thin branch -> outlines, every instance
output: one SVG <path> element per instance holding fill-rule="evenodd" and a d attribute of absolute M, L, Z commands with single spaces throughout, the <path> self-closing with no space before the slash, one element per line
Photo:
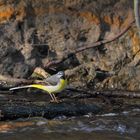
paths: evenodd
<path fill-rule="evenodd" d="M 96 42 L 91 46 L 85 46 L 87 47 L 84 46 L 79 48 L 65 56 L 59 60 L 50 61 L 50 62 L 44 67 L 49 68 L 53 66 L 55 66 L 63 62 L 76 54 L 88 49 L 92 48 L 105 44 L 112 42 L 119 38 L 130 29 L 132 25 L 135 21 L 136 20 L 134 20 L 130 22 L 129 25 L 118 34 L 114 36 L 114 37 L 107 40 L 103 40 Z"/>

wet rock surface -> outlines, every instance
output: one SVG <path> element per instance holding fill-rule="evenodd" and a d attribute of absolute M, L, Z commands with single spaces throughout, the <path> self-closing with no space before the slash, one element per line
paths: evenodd
<path fill-rule="evenodd" d="M 133 19 L 133 0 L 106 0 L 102 1 L 98 0 L 94 1 L 88 0 L 40 0 L 41 1 L 31 0 L 26 1 L 22 0 L 7 0 L 9 1 L 0 0 L 0 73 L 2 74 L 9 75 L 20 78 L 26 78 L 31 74 L 35 67 L 39 66 L 45 69 L 46 66 L 49 61 L 59 59 L 74 50 L 83 46 L 88 46 L 99 40 L 109 39 L 119 33 L 122 29 L 126 28 Z M 139 36 L 135 24 L 130 30 L 117 40 L 105 45 L 102 45 L 79 53 L 67 60 L 62 64 L 57 66 L 55 70 L 66 70 L 69 80 L 72 85 L 78 86 L 92 87 L 98 89 L 112 89 L 139 90 L 140 88 L 139 84 L 140 80 L 139 76 L 140 66 L 140 45 Z"/>

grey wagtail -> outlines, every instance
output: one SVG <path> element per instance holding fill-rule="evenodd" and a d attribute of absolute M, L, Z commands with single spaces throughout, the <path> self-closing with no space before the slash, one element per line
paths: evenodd
<path fill-rule="evenodd" d="M 56 93 L 61 92 L 64 88 L 65 90 L 65 88 L 67 84 L 67 80 L 65 79 L 65 75 L 63 71 L 58 72 L 57 74 L 53 75 L 46 79 L 44 80 L 50 84 L 48 85 L 34 84 L 23 86 L 11 88 L 8 90 L 13 90 L 25 88 L 36 88 L 41 89 L 45 91 L 47 91 L 47 92 L 50 96 L 53 102 L 58 102 L 58 101 L 55 95 L 53 94 Z"/>

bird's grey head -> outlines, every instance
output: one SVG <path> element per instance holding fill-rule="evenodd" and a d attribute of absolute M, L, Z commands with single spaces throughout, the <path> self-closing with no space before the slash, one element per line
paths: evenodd
<path fill-rule="evenodd" d="M 58 78 L 62 78 L 65 79 L 65 73 L 62 71 L 60 71 L 56 74 Z"/>

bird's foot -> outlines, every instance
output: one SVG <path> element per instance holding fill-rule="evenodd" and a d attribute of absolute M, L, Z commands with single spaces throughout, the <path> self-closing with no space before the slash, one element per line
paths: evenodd
<path fill-rule="evenodd" d="M 50 100 L 51 103 L 59 103 L 63 101 L 61 100 L 57 100 L 59 99 L 55 100 Z"/>
<path fill-rule="evenodd" d="M 51 103 L 59 103 L 59 100 L 50 100 Z"/>

